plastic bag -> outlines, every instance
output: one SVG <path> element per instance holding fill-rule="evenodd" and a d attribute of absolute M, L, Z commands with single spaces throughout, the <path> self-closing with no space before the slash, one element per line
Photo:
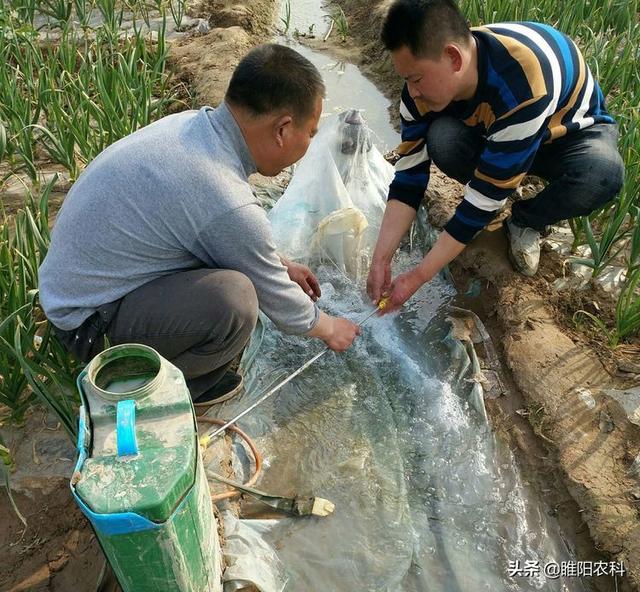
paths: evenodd
<path fill-rule="evenodd" d="M 312 142 L 307 153 L 296 168 L 295 173 L 287 189 L 269 214 L 275 240 L 281 252 L 291 259 L 306 263 L 330 263 L 352 278 L 357 278 L 368 269 L 368 262 L 374 247 L 385 207 L 388 188 L 393 176 L 393 168 L 372 143 L 370 131 L 359 110 L 351 110 L 329 117 L 324 121 L 319 132 Z"/>

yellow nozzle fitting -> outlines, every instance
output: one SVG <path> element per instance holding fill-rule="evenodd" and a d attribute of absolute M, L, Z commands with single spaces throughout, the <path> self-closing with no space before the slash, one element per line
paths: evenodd
<path fill-rule="evenodd" d="M 210 435 L 205 435 L 199 439 L 199 443 L 203 450 L 207 450 L 205 449 L 209 446 L 211 439 Z"/>
<path fill-rule="evenodd" d="M 379 300 L 378 307 L 379 310 L 383 310 L 387 306 L 389 299 L 389 297 L 384 297 Z"/>

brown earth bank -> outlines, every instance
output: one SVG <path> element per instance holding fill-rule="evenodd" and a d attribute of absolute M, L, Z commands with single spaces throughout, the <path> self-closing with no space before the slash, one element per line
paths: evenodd
<path fill-rule="evenodd" d="M 207 105 L 216 106 L 221 102 L 235 66 L 251 47 L 268 40 L 273 33 L 273 25 L 276 2 L 272 0 L 246 0 L 242 3 L 233 2 L 228 0 L 197 0 L 189 5 L 189 16 L 207 19 L 212 30 L 203 35 L 191 35 L 174 44 L 169 55 L 169 63 L 176 75 L 194 89 L 198 106 Z"/>
<path fill-rule="evenodd" d="M 630 466 L 640 451 L 640 427 L 629 421 L 627 414 L 617 401 L 606 394 L 609 389 L 624 389 L 640 383 L 638 374 L 621 372 L 621 368 L 635 367 L 640 359 L 640 349 L 637 342 L 613 352 L 599 341 L 597 336 L 578 332 L 573 324 L 573 312 L 587 303 L 611 311 L 611 302 L 594 288 L 581 293 L 556 293 L 549 284 L 563 273 L 561 262 L 554 253 L 545 252 L 537 278 L 529 279 L 513 272 L 506 256 L 506 242 L 499 220 L 478 237 L 450 267 L 461 294 L 474 282 L 481 287 L 477 298 L 462 298 L 461 303 L 475 311 L 486 325 L 498 350 L 506 375 L 507 395 L 487 402 L 497 433 L 509 433 L 511 442 L 522 450 L 520 457 L 525 466 L 536 474 L 547 501 L 560 500 L 558 518 L 577 535 L 577 551 L 581 560 L 595 551 L 580 536 L 580 523 L 587 527 L 596 551 L 615 561 L 623 561 L 628 574 L 621 586 L 634 590 L 640 590 L 640 482 L 629 474 Z M 363 71 L 392 102 L 392 121 L 398 122 L 397 108 L 402 84 L 378 38 L 383 16 L 392 0 L 339 0 L 348 20 L 351 37 L 337 50 L 356 58 Z M 431 222 L 438 228 L 449 218 L 462 195 L 462 187 L 433 168 L 431 185 L 425 200 Z M 537 187 L 533 179 L 533 186 L 525 187 L 524 196 Z M 553 475 L 559 474 L 562 482 L 553 484 Z M 528 419 L 531 429 L 523 427 L 523 417 Z M 571 500 L 563 499 L 563 491 L 570 492 Z M 620 589 L 611 581 L 606 589 Z"/>
<path fill-rule="evenodd" d="M 104 557 L 92 531 L 88 526 L 86 520 L 73 501 L 68 486 L 63 486 L 45 494 L 35 491 L 28 496 L 14 493 L 14 499 L 27 521 L 27 528 L 22 524 L 12 509 L 5 491 L 0 491 L 0 513 L 2 520 L 0 531 L 0 548 L 2 552 L 0 575 L 0 590 L 7 592 L 53 591 L 60 592 L 79 591 L 94 592 L 104 563 Z"/>
<path fill-rule="evenodd" d="M 565 485 L 578 505 L 597 549 L 608 554 L 614 560 L 623 561 L 629 572 L 629 582 L 637 589 L 640 582 L 640 528 L 637 480 L 629 475 L 630 466 L 640 450 L 640 428 L 630 422 L 624 409 L 605 393 L 612 388 L 622 389 L 632 383 L 610 375 L 595 351 L 565 331 L 559 323 L 554 301 L 557 297 L 543 278 L 526 279 L 512 271 L 506 257 L 506 241 L 500 223 L 493 225 L 469 246 L 452 267 L 461 289 L 471 276 L 480 279 L 483 286 L 480 295 L 472 306 L 489 327 L 503 362 L 509 370 L 517 391 L 508 393 L 507 398 L 522 398 L 524 409 L 514 409 L 509 401 L 496 401 L 501 408 L 500 422 L 507 430 L 518 412 L 526 416 L 547 452 L 547 456 L 555 462 L 563 475 Z M 583 398 L 587 390 L 593 401 L 588 405 Z M 530 450 L 517 441 L 526 457 Z"/>
<path fill-rule="evenodd" d="M 0 561 L 0 592 L 53 591 L 66 592 L 70 590 L 95 591 L 105 559 L 91 528 L 72 498 L 69 486 L 69 479 L 74 464 L 75 448 L 55 416 L 38 407 L 32 407 L 27 411 L 23 425 L 0 424 L 2 443 L 10 450 L 15 466 L 9 477 L 13 500 L 17 509 L 24 518 L 26 525 L 19 518 L 5 489 L 0 487 L 0 547 L 3 551 Z"/>

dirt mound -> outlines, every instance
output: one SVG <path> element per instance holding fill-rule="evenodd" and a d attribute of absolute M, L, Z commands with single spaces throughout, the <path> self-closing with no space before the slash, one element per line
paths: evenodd
<path fill-rule="evenodd" d="M 275 3 L 270 0 L 248 0 L 242 3 L 216 0 L 198 0 L 189 6 L 189 16 L 207 19 L 212 28 L 218 28 L 241 27 L 250 34 L 262 37 L 269 35 L 273 28 L 273 22 Z"/>
<path fill-rule="evenodd" d="M 5 492 L 0 490 L 0 513 L 2 520 L 0 531 L 0 547 L 3 551 L 2 564 L 0 568 L 0 590 L 7 592 L 27 592 L 47 590 L 61 592 L 94 590 L 104 563 L 104 557 L 92 531 L 85 518 L 72 500 L 68 486 L 45 494 L 37 492 L 31 497 L 19 494 L 14 496 L 16 503 L 26 518 L 28 525 L 26 529 L 12 510 Z"/>
<path fill-rule="evenodd" d="M 216 106 L 222 101 L 229 81 L 235 66 L 252 45 L 251 37 L 245 30 L 238 26 L 234 26 L 226 29 L 220 28 L 214 29 L 205 35 L 189 38 L 173 46 L 170 53 L 170 63 L 177 76 L 183 80 L 195 90 L 196 98 L 198 105 L 207 105 Z"/>
<path fill-rule="evenodd" d="M 234 68 L 250 48 L 266 41 L 273 30 L 275 4 L 274 0 L 248 0 L 242 3 L 216 0 L 198 0 L 189 6 L 189 16 L 206 19 L 213 30 L 203 35 L 194 34 L 187 36 L 171 46 L 169 57 L 170 66 L 179 78 L 194 90 L 197 106 L 207 105 L 216 106 L 222 101 Z"/>

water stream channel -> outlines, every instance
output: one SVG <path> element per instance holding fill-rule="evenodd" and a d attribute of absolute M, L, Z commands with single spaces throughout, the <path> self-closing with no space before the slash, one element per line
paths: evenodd
<path fill-rule="evenodd" d="M 279 36 L 275 41 L 288 45 L 309 59 L 322 73 L 327 91 L 323 111 L 324 115 L 352 108 L 362 109 L 367 123 L 377 138 L 376 144 L 383 153 L 397 146 L 400 137 L 391 124 L 388 115 L 389 102 L 375 86 L 372 82 L 365 78 L 356 66 L 333 57 L 328 53 L 315 51 L 295 40 L 294 32 L 307 33 L 311 26 L 316 38 L 323 39 L 329 27 L 329 11 L 320 5 L 320 0 L 292 0 L 289 5 L 290 11 L 288 34 Z M 286 2 L 280 5 L 280 18 L 286 20 Z M 285 26 L 280 19 L 277 27 L 282 30 Z"/>

